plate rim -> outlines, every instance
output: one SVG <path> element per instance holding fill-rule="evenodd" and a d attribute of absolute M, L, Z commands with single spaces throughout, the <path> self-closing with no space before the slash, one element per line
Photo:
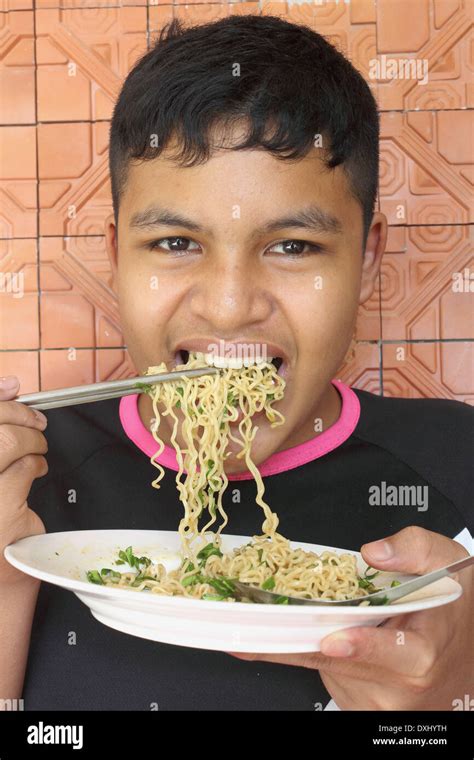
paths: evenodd
<path fill-rule="evenodd" d="M 45 541 L 51 536 L 68 538 L 73 534 L 123 533 L 130 534 L 134 532 L 154 534 L 158 533 L 176 536 L 178 531 L 142 529 L 137 528 L 127 529 L 113 529 L 87 529 L 71 531 L 55 531 L 24 537 L 6 546 L 3 553 L 8 562 L 22 572 L 39 580 L 67 590 L 101 598 L 106 602 L 120 599 L 125 600 L 130 597 L 130 590 L 92 584 L 87 581 L 70 578 L 27 566 L 15 556 L 15 547 L 21 544 Z M 451 593 L 440 596 L 391 605 L 353 606 L 332 607 L 305 605 L 274 605 L 259 603 L 250 604 L 236 601 L 224 607 L 230 611 L 234 609 L 249 614 L 265 610 L 266 615 L 278 615 L 285 609 L 296 615 L 320 615 L 345 614 L 356 617 L 363 615 L 371 617 L 387 617 L 417 611 L 423 611 L 455 601 L 463 594 L 463 586 L 457 581 L 449 576 L 450 581 L 457 586 Z M 158 605 L 162 604 L 184 608 L 197 604 L 204 609 L 222 609 L 222 602 L 181 596 L 169 596 L 158 594 L 146 594 L 146 598 L 155 600 L 151 604 Z M 348 549 L 327 546 L 326 550 L 341 553 L 349 553 L 357 557 L 361 556 L 360 552 Z M 236 534 L 222 534 L 223 538 L 251 539 L 253 536 L 243 536 Z M 302 541 L 290 540 L 291 545 L 326 546 Z M 424 603 L 422 607 L 414 610 L 420 603 Z M 26 566 L 30 572 L 24 571 Z"/>

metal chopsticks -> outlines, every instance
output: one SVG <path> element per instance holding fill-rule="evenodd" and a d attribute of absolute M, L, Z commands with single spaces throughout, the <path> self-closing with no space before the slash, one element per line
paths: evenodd
<path fill-rule="evenodd" d="M 205 367 L 148 375 L 120 380 L 103 382 L 18 396 L 15 400 L 39 410 L 44 410 L 78 404 L 87 403 L 144 392 L 145 388 L 140 386 L 152 385 L 161 382 L 174 381 L 183 377 L 197 377 L 202 375 L 219 373 L 219 368 L 209 366 Z"/>

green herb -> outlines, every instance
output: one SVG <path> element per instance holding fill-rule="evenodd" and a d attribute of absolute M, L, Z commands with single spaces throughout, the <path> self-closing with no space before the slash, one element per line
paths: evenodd
<path fill-rule="evenodd" d="M 119 558 L 130 565 L 130 567 L 135 568 L 140 572 L 140 565 L 143 564 L 147 567 L 151 564 L 151 559 L 144 557 L 138 557 L 133 554 L 132 546 L 128 546 L 125 550 L 119 550 Z"/>
<path fill-rule="evenodd" d="M 391 588 L 401 585 L 401 582 L 397 580 L 393 580 L 391 584 Z"/>
<path fill-rule="evenodd" d="M 97 570 L 87 571 L 87 577 L 89 581 L 89 582 L 100 585 L 104 585 L 104 582 L 101 576 Z"/>
<path fill-rule="evenodd" d="M 379 574 L 380 574 L 380 571 L 376 571 L 376 572 L 370 575 L 368 575 L 368 570 L 370 569 L 374 569 L 369 566 L 368 566 L 365 571 L 364 574 L 364 578 L 369 579 L 371 579 L 375 577 Z"/>
<path fill-rule="evenodd" d="M 103 568 L 101 571 L 101 576 L 108 576 L 112 577 L 119 578 L 121 577 L 121 573 L 108 568 Z"/>
<path fill-rule="evenodd" d="M 231 579 L 223 578 L 204 578 L 203 580 L 220 594 L 226 597 L 235 595 L 235 588 L 234 583 Z"/>
<path fill-rule="evenodd" d="M 275 586 L 275 579 L 272 575 L 262 583 L 261 588 L 264 590 L 272 590 Z"/>
<path fill-rule="evenodd" d="M 379 599 L 372 599 L 368 600 L 371 606 L 372 605 L 384 605 L 389 603 L 389 598 L 385 596 Z"/>
<path fill-rule="evenodd" d="M 289 604 L 289 598 L 286 596 L 278 596 L 273 603 L 276 604 Z"/>
<path fill-rule="evenodd" d="M 209 594 L 204 594 L 202 597 L 203 600 L 216 601 L 222 601 L 226 599 L 228 597 L 221 595 L 207 593 Z"/>
<path fill-rule="evenodd" d="M 223 555 L 219 548 L 215 544 L 211 542 L 204 547 L 199 551 L 197 555 L 197 559 L 201 561 L 201 565 L 207 561 L 208 557 L 215 555 L 221 558 Z"/>
<path fill-rule="evenodd" d="M 143 392 L 151 392 L 153 389 L 153 385 L 139 382 L 137 382 L 133 387 Z"/>
<path fill-rule="evenodd" d="M 134 580 L 131 585 L 132 587 L 136 587 L 140 585 L 143 581 L 149 580 L 156 581 L 157 579 L 151 576 L 147 576 L 147 575 L 143 573 L 139 573 Z"/>
<path fill-rule="evenodd" d="M 204 582 L 204 580 L 199 572 L 195 574 L 194 575 L 188 576 L 181 581 L 182 586 L 185 587 L 193 585 L 195 585 L 198 583 Z"/>

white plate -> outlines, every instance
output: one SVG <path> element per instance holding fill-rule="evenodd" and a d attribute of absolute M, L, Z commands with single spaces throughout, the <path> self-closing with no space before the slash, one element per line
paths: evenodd
<path fill-rule="evenodd" d="M 24 538 L 7 547 L 4 552 L 6 559 L 14 566 L 29 575 L 73 591 L 99 621 L 117 630 L 139 637 L 165 643 L 212 650 L 243 652 L 290 653 L 318 651 L 323 637 L 335 631 L 354 626 L 375 626 L 393 616 L 440 606 L 456 600 L 462 593 L 462 587 L 449 576 L 390 605 L 377 606 L 326 608 L 307 606 L 251 604 L 236 602 L 231 603 L 174 597 L 95 585 L 86 580 L 86 571 L 110 566 L 120 550 L 132 545 L 134 554 L 149 556 L 154 562 L 161 561 L 169 571 L 180 565 L 180 538 L 176 532 L 139 530 L 89 530 L 46 534 Z M 223 552 L 248 543 L 251 537 L 222 535 Z M 343 549 L 292 541 L 292 546 L 320 553 L 326 550 L 345 553 Z M 378 587 L 389 586 L 392 580 L 415 577 L 381 573 L 377 578 Z M 357 557 L 360 574 L 368 567 L 358 552 L 349 552 Z"/>

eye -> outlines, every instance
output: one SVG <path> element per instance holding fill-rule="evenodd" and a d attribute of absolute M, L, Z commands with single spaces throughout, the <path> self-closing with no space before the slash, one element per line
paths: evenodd
<path fill-rule="evenodd" d="M 275 252 L 275 249 L 279 247 L 284 247 L 282 253 L 288 257 L 293 258 L 299 258 L 316 253 L 322 252 L 322 247 L 308 241 L 293 239 L 289 239 L 280 242 L 273 245 L 271 249 L 268 249 L 269 252 Z"/>
<path fill-rule="evenodd" d="M 161 249 L 168 252 L 185 253 L 191 251 L 199 250 L 199 245 L 186 237 L 174 236 L 151 241 L 147 246 L 148 249 L 153 250 Z M 167 243 L 170 247 L 165 247 Z M 191 246 L 195 246 L 195 248 L 189 247 Z"/>

